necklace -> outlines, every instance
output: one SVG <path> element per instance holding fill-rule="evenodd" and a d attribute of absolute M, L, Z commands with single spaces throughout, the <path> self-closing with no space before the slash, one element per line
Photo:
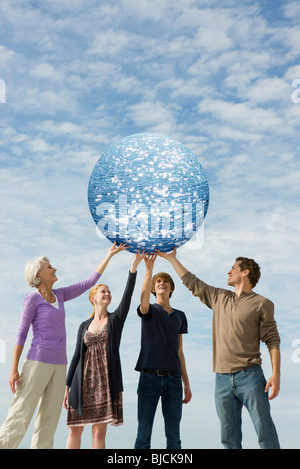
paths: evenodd
<path fill-rule="evenodd" d="M 51 292 L 49 295 L 46 291 L 38 289 L 39 292 L 44 299 L 50 303 L 52 303 L 56 301 L 56 298 L 52 291 Z"/>

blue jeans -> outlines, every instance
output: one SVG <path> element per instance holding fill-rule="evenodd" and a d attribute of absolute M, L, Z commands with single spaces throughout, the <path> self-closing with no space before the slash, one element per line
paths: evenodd
<path fill-rule="evenodd" d="M 261 366 L 254 366 L 247 369 L 233 373 L 216 373 L 215 388 L 215 399 L 216 407 L 221 426 L 221 438 L 224 448 L 229 449 L 241 449 L 242 433 L 241 427 L 242 423 L 241 415 L 243 405 L 247 408 L 255 428 L 258 438 L 259 445 L 261 449 L 280 449 L 277 433 L 272 419 L 270 413 L 270 406 L 267 393 L 264 391 L 266 382 Z"/>
<path fill-rule="evenodd" d="M 165 425 L 165 433 L 167 441 L 167 449 L 181 449 L 180 430 L 180 424 L 182 413 L 182 397 L 183 393 L 182 388 L 181 374 L 177 373 L 170 376 L 160 376 L 150 373 L 141 372 L 140 375 L 137 393 L 138 393 L 138 427 L 135 445 L 135 449 L 149 449 L 151 444 L 151 437 L 154 418 L 159 399 L 161 398 L 162 411 Z"/>

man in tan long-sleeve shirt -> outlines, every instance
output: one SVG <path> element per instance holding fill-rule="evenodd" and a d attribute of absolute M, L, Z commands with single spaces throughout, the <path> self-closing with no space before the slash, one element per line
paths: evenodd
<path fill-rule="evenodd" d="M 278 395 L 280 386 L 280 339 L 274 317 L 274 307 L 273 302 L 252 291 L 260 277 L 260 269 L 257 263 L 251 259 L 238 257 L 228 273 L 228 285 L 234 287 L 235 291 L 215 287 L 208 285 L 199 279 L 185 268 L 176 257 L 176 248 L 169 254 L 158 252 L 160 256 L 170 261 L 186 287 L 206 305 L 213 310 L 213 328 L 212 332 L 213 352 L 213 370 L 216 374 L 215 400 L 217 411 L 221 425 L 221 438 L 224 448 L 233 449 L 238 449 L 242 447 L 241 414 L 243 405 L 247 408 L 252 419 L 258 438 L 259 445 L 263 449 L 279 449 L 280 447 L 276 430 L 270 414 L 270 406 L 269 401 Z M 266 383 L 261 366 L 260 341 L 264 342 L 267 346 L 270 354 L 273 373 L 271 378 Z M 269 397 L 267 393 L 271 387 L 272 391 Z"/>

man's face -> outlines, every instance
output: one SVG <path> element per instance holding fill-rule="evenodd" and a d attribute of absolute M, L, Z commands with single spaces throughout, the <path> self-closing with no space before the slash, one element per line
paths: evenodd
<path fill-rule="evenodd" d="M 235 286 L 241 283 L 241 282 L 244 277 L 244 275 L 240 268 L 240 265 L 241 261 L 237 261 L 232 267 L 230 271 L 228 273 L 228 279 L 227 284 L 230 286 Z"/>
<path fill-rule="evenodd" d="M 155 290 L 156 296 L 161 295 L 167 294 L 168 298 L 170 295 L 171 291 L 171 287 L 170 282 L 162 278 L 158 278 L 155 282 L 154 288 Z"/>

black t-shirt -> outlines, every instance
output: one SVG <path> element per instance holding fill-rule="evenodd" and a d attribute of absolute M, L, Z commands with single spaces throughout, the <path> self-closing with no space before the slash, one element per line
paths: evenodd
<path fill-rule="evenodd" d="M 169 315 L 159 304 L 150 304 L 148 313 L 144 315 L 140 311 L 140 307 L 137 308 L 137 311 L 142 320 L 141 325 L 141 348 L 138 360 L 135 368 L 138 372 L 146 369 L 168 371 L 177 372 L 181 372 L 180 363 L 178 353 L 178 348 L 179 334 L 187 333 L 187 320 L 185 315 L 182 311 L 174 309 Z"/>

